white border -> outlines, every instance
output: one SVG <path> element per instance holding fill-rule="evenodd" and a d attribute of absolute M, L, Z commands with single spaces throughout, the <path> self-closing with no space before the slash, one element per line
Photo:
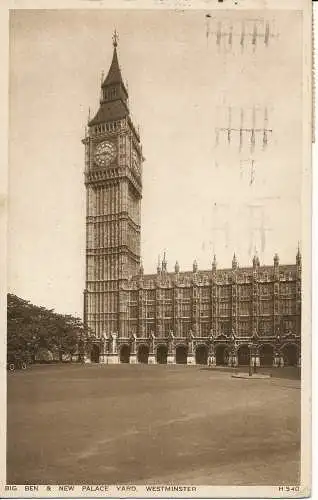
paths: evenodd
<path fill-rule="evenodd" d="M 310 495 L 310 485 L 311 481 L 309 452 L 311 445 L 311 428 L 310 412 L 311 390 L 310 378 L 311 366 L 311 251 L 310 242 L 311 200 L 311 125 L 310 121 L 311 111 L 311 100 L 310 96 L 311 82 L 311 0 L 238 0 L 237 4 L 232 0 L 224 0 L 222 5 L 215 0 L 208 1 L 172 0 L 149 1 L 145 0 L 106 0 L 102 1 L 72 0 L 13 0 L 0 5 L 0 31 L 2 35 L 2 44 L 0 44 L 0 55 L 3 68 L 8 68 L 8 9 L 67 9 L 98 9 L 102 8 L 131 9 L 208 9 L 217 8 L 221 10 L 232 8 L 238 10 L 257 8 L 280 9 L 304 9 L 304 54 L 307 64 L 304 69 L 304 92 L 308 94 L 303 108 L 304 134 L 303 183 L 302 190 L 303 230 L 302 241 L 306 243 L 303 248 L 303 292 L 302 315 L 302 461 L 301 465 L 302 485 L 298 491 L 288 491 L 286 486 L 282 492 L 278 486 L 238 487 L 197 486 L 195 491 L 188 493 L 154 492 L 148 493 L 145 486 L 136 486 L 136 490 L 124 494 L 115 486 L 109 486 L 106 492 L 95 491 L 86 492 L 82 490 L 82 486 L 76 486 L 72 493 L 60 492 L 57 486 L 51 486 L 51 492 L 46 491 L 46 486 L 39 486 L 37 492 L 25 491 L 25 486 L 17 486 L 17 491 L 5 491 L 3 479 L 0 484 L 0 494 L 2 498 L 42 498 L 46 497 L 61 498 L 94 498 L 98 497 L 127 498 L 219 498 L 223 497 L 246 498 L 264 497 L 269 498 L 293 497 L 298 498 Z M 1 71 L 0 76 L 0 89 L 5 105 L 1 106 L 0 117 L 6 133 L 0 135 L 0 162 L 1 168 L 0 173 L 0 229 L 2 248 L 0 255 L 1 278 L 0 283 L 1 330 L 5 333 L 6 302 L 6 247 L 5 243 L 6 227 L 6 204 L 1 203 L 3 197 L 7 192 L 7 158 L 8 108 L 7 104 L 8 88 L 7 71 Z M 1 338 L 0 361 L 4 376 L 1 379 L 0 391 L 2 414 L 0 425 L 0 437 L 2 444 L 5 439 L 6 407 L 6 382 L 5 335 Z M 3 452 L 0 456 L 0 469 L 3 478 L 5 473 L 5 456 Z M 315 231 L 314 238 L 318 237 Z"/>

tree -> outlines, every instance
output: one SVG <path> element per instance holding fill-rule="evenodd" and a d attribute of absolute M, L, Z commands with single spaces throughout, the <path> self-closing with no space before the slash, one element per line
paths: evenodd
<path fill-rule="evenodd" d="M 81 320 L 71 315 L 64 315 L 56 313 L 54 310 L 39 306 L 35 306 L 28 301 L 20 298 L 12 294 L 8 294 L 7 307 L 7 352 L 21 354 L 30 355 L 33 360 L 35 360 L 36 352 L 41 348 L 58 351 L 60 361 L 62 361 L 64 355 L 71 356 L 78 352 L 80 342 L 86 342 L 88 337 L 85 333 L 83 324 Z"/>

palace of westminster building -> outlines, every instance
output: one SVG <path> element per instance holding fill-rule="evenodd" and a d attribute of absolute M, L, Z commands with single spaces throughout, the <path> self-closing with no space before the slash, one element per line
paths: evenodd
<path fill-rule="evenodd" d="M 117 55 L 117 36 L 115 32 L 113 56 L 108 75 L 102 83 L 100 106 L 94 118 L 90 119 L 83 143 L 85 147 L 86 225 L 86 288 L 84 292 L 84 325 L 94 338 L 90 354 L 90 361 L 104 363 L 180 363 L 236 366 L 240 365 L 273 366 L 300 365 L 301 311 L 301 255 L 298 249 L 295 264 L 282 266 L 276 253 L 271 266 L 261 266 L 257 254 L 253 259 L 251 267 L 240 268 L 234 255 L 230 269 L 218 269 L 214 255 L 210 270 L 200 271 L 194 261 L 192 272 L 181 272 L 176 262 L 173 272 L 168 272 L 166 258 L 159 262 L 156 274 L 144 275 L 140 254 L 140 218 L 142 191 L 142 169 L 143 157 L 140 136 L 131 119 L 128 106 L 128 93 L 122 78 Z"/>

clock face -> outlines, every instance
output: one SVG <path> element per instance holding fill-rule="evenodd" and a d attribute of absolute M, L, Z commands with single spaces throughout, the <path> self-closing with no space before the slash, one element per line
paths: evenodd
<path fill-rule="evenodd" d="M 117 153 L 115 144 L 111 142 L 105 141 L 98 144 L 95 149 L 94 157 L 95 161 L 98 166 L 103 167 L 109 165 L 115 158 Z"/>

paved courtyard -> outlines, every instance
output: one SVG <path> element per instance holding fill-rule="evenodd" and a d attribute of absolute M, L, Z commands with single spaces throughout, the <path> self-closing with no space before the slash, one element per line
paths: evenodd
<path fill-rule="evenodd" d="M 39 365 L 22 372 L 8 373 L 8 419 L 7 482 L 19 484 L 127 484 L 162 483 L 225 485 L 294 485 L 299 481 L 300 427 L 300 381 L 285 372 L 280 376 L 259 380 L 234 379 L 229 371 L 185 366 L 113 365 L 81 365 L 43 366 Z"/>

